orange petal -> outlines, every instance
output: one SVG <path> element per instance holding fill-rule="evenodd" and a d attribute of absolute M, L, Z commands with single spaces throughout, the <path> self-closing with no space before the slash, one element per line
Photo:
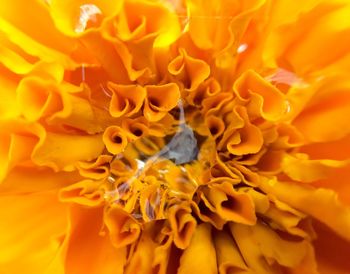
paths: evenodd
<path fill-rule="evenodd" d="M 350 133 L 350 130 L 345 118 L 350 115 L 350 95 L 349 91 L 350 86 L 350 82 L 347 75 L 341 75 L 336 77 L 331 77 L 325 80 L 318 86 L 316 94 L 309 100 L 309 102 L 301 113 L 296 118 L 293 123 L 300 132 L 306 137 L 308 141 L 315 142 L 328 142 L 343 138 Z M 322 127 L 317 126 L 322 123 Z"/>
<path fill-rule="evenodd" d="M 302 154 L 298 153 L 300 154 L 292 155 L 286 154 L 283 159 L 282 164 L 282 171 L 292 179 L 296 181 L 305 182 L 311 182 L 327 178 L 333 173 L 334 173 L 339 169 L 349 165 L 350 164 L 350 160 L 346 161 L 341 161 L 325 159 L 319 160 L 309 160 L 306 154 Z"/>
<path fill-rule="evenodd" d="M 61 189 L 59 192 L 59 197 L 60 201 L 65 202 L 71 202 L 86 206 L 93 207 L 99 206 L 103 204 L 104 200 L 104 196 L 102 190 L 99 189 L 99 183 L 91 180 L 83 180 L 79 182 L 74 184 L 73 184 Z"/>
<path fill-rule="evenodd" d="M 282 119 L 287 112 L 288 108 L 286 99 L 282 92 L 265 80 L 255 72 L 251 70 L 248 70 L 240 76 L 237 80 L 234 85 L 234 91 L 240 100 L 246 104 L 247 104 L 248 112 L 262 117 L 267 120 L 274 121 Z"/>
<path fill-rule="evenodd" d="M 0 22 L 1 30 L 5 32 L 12 42 L 22 48 L 29 54 L 40 57 L 41 60 L 48 61 L 57 61 L 71 67 L 75 65 L 75 62 L 70 59 L 69 56 L 78 46 L 77 42 L 72 39 L 65 36 L 56 29 L 53 21 L 50 15 L 48 7 L 42 1 L 31 1 L 26 3 L 25 8 L 23 8 L 23 2 L 16 0 L 10 5 L 0 7 Z M 27 14 L 33 14 L 37 15 L 29 22 L 25 19 Z M 40 32 L 36 31 L 40 28 Z"/>
<path fill-rule="evenodd" d="M 214 235 L 214 240 L 218 264 L 219 274 L 226 274 L 235 273 L 239 274 L 248 273 L 248 269 L 233 239 L 227 232 L 223 231 L 217 231 Z"/>
<path fill-rule="evenodd" d="M 190 92 L 198 88 L 198 86 L 208 78 L 210 74 L 210 68 L 208 64 L 200 59 L 196 59 L 188 55 L 184 49 L 180 49 L 180 55 L 179 55 L 169 63 L 168 68 L 169 73 L 175 77 L 178 80 L 183 83 L 184 87 L 190 91 Z"/>
<path fill-rule="evenodd" d="M 52 191 L 44 191 L 36 194 L 18 195 L 1 195 L 0 200 L 1 205 L 0 214 L 1 221 L 0 234 L 0 245 L 7 248 L 1 250 L 0 260 L 2 268 L 8 273 L 19 273 L 23 272 L 32 273 L 44 273 L 53 259 L 54 259 L 60 247 L 60 243 L 58 237 L 65 233 L 67 226 L 67 212 L 66 205 L 57 202 L 57 193 Z"/>
<path fill-rule="evenodd" d="M 129 117 L 137 113 L 141 108 L 143 104 L 146 94 L 145 89 L 140 86 L 136 85 L 117 85 L 110 82 L 107 87 L 112 91 L 112 98 L 110 104 L 109 111 L 113 117 L 119 117 L 124 116 Z"/>
<path fill-rule="evenodd" d="M 201 223 L 197 228 L 194 234 L 191 242 L 189 246 L 184 251 L 180 259 L 180 265 L 178 269 L 179 274 L 195 273 L 212 274 L 217 273 L 217 264 L 215 248 L 212 242 L 211 235 L 211 226 L 206 223 Z"/>
<path fill-rule="evenodd" d="M 103 212 L 102 208 L 85 208 L 76 206 L 72 206 L 70 212 L 70 227 L 59 254 L 51 264 L 49 273 L 55 273 L 80 274 L 87 273 L 96 274 L 101 272 L 101 268 L 106 273 L 111 274 L 113 273 L 122 274 L 124 265 L 126 260 L 126 249 L 117 249 L 112 246 L 107 235 L 101 231 L 103 223 Z M 64 272 L 58 272 L 58 269 L 62 268 L 62 264 L 64 267 Z M 101 252 L 96 252 L 97 249 Z"/>
<path fill-rule="evenodd" d="M 185 204 L 181 204 L 173 205 L 169 210 L 169 215 L 168 219 L 172 230 L 174 234 L 174 242 L 177 247 L 181 249 L 186 249 L 189 245 L 192 238 L 194 231 L 195 233 L 197 223 L 195 219 L 191 213 L 191 209 L 188 204 L 184 203 Z"/>
<path fill-rule="evenodd" d="M 72 184 L 82 177 L 76 172 L 54 172 L 51 168 L 33 167 L 17 166 L 11 170 L 3 181 L 0 185 L 0 192 L 5 193 L 29 193 L 50 190 L 59 189 L 68 185 Z"/>
<path fill-rule="evenodd" d="M 118 154 L 124 151 L 128 143 L 127 139 L 127 135 L 125 131 L 121 128 L 117 126 L 109 126 L 105 131 L 103 135 L 103 141 L 108 151 L 113 154 Z"/>
<path fill-rule="evenodd" d="M 144 115 L 148 120 L 153 122 L 158 121 L 164 117 L 165 117 L 166 113 L 173 109 L 177 105 L 180 98 L 180 93 L 179 89 L 177 85 L 173 83 L 163 85 L 159 86 L 152 85 L 146 86 L 147 96 L 146 102 L 144 108 Z"/>
<path fill-rule="evenodd" d="M 46 132 L 41 136 L 40 141 L 32 153 L 32 159 L 34 163 L 40 166 L 48 166 L 56 170 L 61 170 L 70 171 L 74 170 L 78 161 L 91 160 L 97 157 L 102 153 L 104 146 L 100 135 L 83 136 L 75 135 L 61 134 L 50 132 Z"/>
<path fill-rule="evenodd" d="M 118 14 L 122 8 L 124 1 L 118 1 L 117 3 L 113 3 L 109 1 L 103 0 L 95 0 L 91 1 L 83 0 L 76 1 L 74 2 L 68 1 L 50 0 L 50 9 L 51 15 L 58 29 L 62 32 L 68 36 L 77 36 L 82 33 L 83 33 L 89 29 L 95 29 L 99 27 L 103 18 L 106 17 L 106 18 L 114 16 Z"/>
<path fill-rule="evenodd" d="M 122 209 L 117 207 L 113 207 L 111 208 L 107 208 L 105 214 L 105 223 L 109 231 L 111 241 L 114 246 L 118 248 L 126 246 L 131 244 L 138 240 L 140 233 L 141 229 L 139 224 L 126 212 Z"/>
<path fill-rule="evenodd" d="M 210 189 L 208 199 L 215 208 L 215 210 L 220 217 L 225 220 L 240 223 L 253 225 L 256 221 L 256 218 L 254 204 L 252 200 L 248 194 L 235 191 L 232 185 L 228 182 L 223 182 L 218 185 L 213 185 Z"/>
<path fill-rule="evenodd" d="M 269 181 L 261 181 L 260 188 L 266 193 L 276 196 L 277 199 L 317 219 L 328 226 L 342 237 L 348 240 L 350 239 L 348 232 L 350 228 L 350 209 L 341 204 L 338 199 L 336 193 L 330 190 L 320 188 L 316 189 L 308 186 L 284 182 L 278 182 L 274 179 Z M 294 193 L 294 195 L 290 195 L 290 193 Z"/>
<path fill-rule="evenodd" d="M 318 222 L 314 222 L 313 226 L 317 235 L 317 239 L 312 243 L 315 249 L 315 253 L 317 261 L 317 267 L 320 274 L 347 274 L 350 268 L 350 263 L 348 257 L 349 252 L 350 254 L 350 246 L 348 241 L 344 241 L 344 239 L 339 237 L 322 224 Z"/>

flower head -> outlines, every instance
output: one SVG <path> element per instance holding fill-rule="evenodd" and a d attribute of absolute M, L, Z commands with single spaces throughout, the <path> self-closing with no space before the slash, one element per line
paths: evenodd
<path fill-rule="evenodd" d="M 311 0 L 302 2 L 260 0 L 180 1 L 140 0 L 109 1 L 105 0 L 34 0 L 26 1 L 15 0 L 0 9 L 0 82 L 1 139 L 0 160 L 0 219 L 5 223 L 0 226 L 0 267 L 12 273 L 180 273 L 270 273 L 347 273 L 350 266 L 346 257 L 350 249 L 350 190 L 347 181 L 350 175 L 350 128 L 346 119 L 350 114 L 350 34 L 350 6 L 347 0 L 331 1 Z"/>

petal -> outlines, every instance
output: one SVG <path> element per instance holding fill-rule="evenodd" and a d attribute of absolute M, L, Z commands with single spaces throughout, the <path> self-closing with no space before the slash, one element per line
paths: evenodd
<path fill-rule="evenodd" d="M 286 154 L 283 159 L 282 164 L 282 171 L 292 179 L 296 181 L 305 182 L 311 182 L 326 178 L 339 169 L 349 165 L 350 164 L 350 160 L 346 161 L 341 161 L 325 159 L 321 160 L 311 160 L 307 159 L 307 155 L 303 154 L 290 155 Z"/>
<path fill-rule="evenodd" d="M 315 249 L 315 253 L 317 261 L 317 267 L 320 274 L 347 274 L 350 268 L 350 263 L 348 259 L 348 255 L 350 251 L 350 246 L 348 241 L 346 241 L 335 234 L 326 227 L 319 222 L 315 222 L 313 225 L 315 229 L 317 235 L 317 239 L 313 243 Z"/>
<path fill-rule="evenodd" d="M 262 117 L 267 120 L 274 121 L 282 119 L 287 112 L 287 102 L 285 97 L 283 93 L 252 70 L 248 70 L 239 77 L 236 81 L 233 88 L 235 93 L 241 101 L 247 104 L 248 112 Z"/>
<path fill-rule="evenodd" d="M 1 223 L 0 230 L 0 245 L 7 248 L 1 249 L 0 261 L 0 265 L 8 273 L 19 273 L 23 272 L 32 273 L 44 273 L 50 263 L 54 258 L 59 249 L 60 245 L 58 238 L 65 232 L 67 225 L 67 214 L 66 206 L 58 202 L 56 197 L 57 193 L 52 191 L 44 191 L 40 193 L 23 195 L 1 195 L 0 200 L 1 205 L 0 214 Z"/>
<path fill-rule="evenodd" d="M 152 273 L 154 254 L 155 249 L 157 245 L 153 240 L 151 236 L 154 233 L 152 223 L 149 227 L 145 228 L 140 240 L 137 244 L 135 252 L 134 252 L 129 264 L 126 266 L 125 274 L 133 274 L 138 272 L 145 273 Z"/>
<path fill-rule="evenodd" d="M 93 207 L 100 206 L 104 203 L 104 195 L 103 191 L 99 189 L 99 183 L 91 180 L 83 180 L 77 183 L 73 184 L 59 190 L 59 200 L 63 202 L 71 202 L 76 203 L 81 205 Z"/>
<path fill-rule="evenodd" d="M 168 219 L 172 230 L 174 234 L 174 242 L 177 247 L 181 249 L 185 249 L 189 246 L 192 236 L 196 229 L 197 222 L 191 213 L 191 209 L 188 204 L 185 203 L 181 204 L 172 206 L 169 210 L 169 214 Z"/>
<path fill-rule="evenodd" d="M 300 132 L 311 142 L 325 142 L 334 141 L 342 138 L 349 134 L 350 130 L 344 117 L 348 117 L 350 114 L 350 95 L 349 91 L 350 85 L 349 77 L 345 75 L 341 75 L 336 77 L 329 77 L 321 82 L 316 88 L 315 94 L 309 101 L 302 112 L 297 116 L 293 123 Z M 322 123 L 322 127 L 317 126 Z"/>
<path fill-rule="evenodd" d="M 108 151 L 113 154 L 118 154 L 124 151 L 128 143 L 127 137 L 127 133 L 121 127 L 115 126 L 109 126 L 105 131 L 103 135 L 103 141 Z"/>
<path fill-rule="evenodd" d="M 235 273 L 239 274 L 248 273 L 248 268 L 245 263 L 233 239 L 227 232 L 223 231 L 219 231 L 214 234 L 214 240 L 216 252 L 218 262 L 219 274 L 226 274 Z"/>
<path fill-rule="evenodd" d="M 210 190 L 208 197 L 208 199 L 215 208 L 215 210 L 220 217 L 225 220 L 240 223 L 253 225 L 256 221 L 256 218 L 254 204 L 252 200 L 248 194 L 235 191 L 232 184 L 228 182 L 223 182 L 219 185 L 213 185 Z"/>
<path fill-rule="evenodd" d="M 211 235 L 211 226 L 205 223 L 201 223 L 197 228 L 194 234 L 191 242 L 189 246 L 184 251 L 180 259 L 180 265 L 178 271 L 179 274 L 195 273 L 212 274 L 217 273 L 217 264 L 216 257 L 215 248 L 212 242 Z M 204 260 L 207 263 L 203 264 Z"/>
<path fill-rule="evenodd" d="M 168 68 L 169 73 L 175 77 L 178 80 L 183 83 L 184 87 L 191 92 L 198 88 L 198 86 L 208 78 L 210 74 L 210 68 L 208 64 L 200 59 L 196 59 L 188 55 L 184 49 L 180 49 L 180 55 L 179 55 L 169 63 Z"/>
<path fill-rule="evenodd" d="M 320 188 L 316 189 L 308 186 L 284 182 L 278 182 L 274 179 L 269 181 L 261 181 L 260 188 L 266 193 L 276 196 L 276 198 L 300 211 L 309 215 L 325 224 L 345 239 L 349 240 L 350 237 L 348 232 L 350 228 L 350 209 L 341 204 L 339 201 L 336 193 L 330 190 Z M 293 196 L 289 194 L 293 192 Z"/>
<path fill-rule="evenodd" d="M 124 265 L 126 260 L 126 249 L 117 249 L 112 246 L 107 236 L 101 230 L 103 224 L 102 220 L 103 216 L 103 212 L 102 208 L 84 208 L 76 206 L 72 206 L 70 212 L 70 227 L 59 254 L 51 264 L 49 273 L 55 273 L 78 274 L 89 273 L 94 274 L 101 273 L 101 269 L 105 274 L 122 274 Z M 59 272 L 58 270 L 63 263 L 64 267 L 64 272 Z"/>
<path fill-rule="evenodd" d="M 70 171 L 74 170 L 78 161 L 91 160 L 97 157 L 102 153 L 104 146 L 100 135 L 83 136 L 53 133 L 51 132 L 46 132 L 41 138 L 39 143 L 35 148 L 32 154 L 32 159 L 38 166 L 48 166 L 56 170 L 61 170 Z"/>
<path fill-rule="evenodd" d="M 28 193 L 44 191 L 59 189 L 75 182 L 82 177 L 76 172 L 54 172 L 52 169 L 48 168 L 33 167 L 17 166 L 11 170 L 3 181 L 0 185 L 0 192 L 5 193 Z"/>
<path fill-rule="evenodd" d="M 147 95 L 147 99 L 144 108 L 144 115 L 148 120 L 153 122 L 158 121 L 164 117 L 165 117 L 166 113 L 172 109 L 177 105 L 181 95 L 180 94 L 179 87 L 173 83 L 163 85 L 159 86 L 151 85 L 146 87 Z"/>
<path fill-rule="evenodd" d="M 112 97 L 109 108 L 110 114 L 114 117 L 120 117 L 122 116 L 129 117 L 137 113 L 141 108 L 143 104 L 144 100 L 146 96 L 146 90 L 140 86 L 136 85 L 117 85 L 113 83 L 108 83 L 108 87 L 112 92 Z"/>
<path fill-rule="evenodd" d="M 109 231 L 111 241 L 114 246 L 118 248 L 126 246 L 131 244 L 138 240 L 140 233 L 141 229 L 139 225 L 134 218 L 133 218 L 126 212 L 122 209 L 117 207 L 107 208 L 105 215 L 105 223 Z"/>
<path fill-rule="evenodd" d="M 21 48 L 30 55 L 38 57 L 42 60 L 48 62 L 58 62 L 68 67 L 72 68 L 76 66 L 76 63 L 69 56 L 78 46 L 77 42 L 59 33 L 55 27 L 49 15 L 48 9 L 42 1 L 32 0 L 24 6 L 27 8 L 23 8 L 23 3 L 20 1 L 16 1 L 11 5 L 1 7 L 0 12 L 0 24 L 2 32 L 6 35 L 11 42 Z M 30 25 L 25 19 L 27 14 L 35 14 L 37 15 L 35 19 L 31 20 Z M 38 32 L 38 28 L 43 31 Z"/>
<path fill-rule="evenodd" d="M 85 31 L 90 27 L 94 29 L 99 26 L 101 19 L 100 17 L 106 17 L 106 18 L 114 16 L 119 13 L 122 8 L 124 1 L 118 1 L 115 3 L 105 0 L 96 0 L 90 1 L 82 0 L 71 2 L 73 1 L 50 0 L 50 9 L 51 15 L 57 27 L 60 31 L 68 36 L 76 36 Z M 99 11 L 95 13 L 89 13 L 95 11 Z"/>

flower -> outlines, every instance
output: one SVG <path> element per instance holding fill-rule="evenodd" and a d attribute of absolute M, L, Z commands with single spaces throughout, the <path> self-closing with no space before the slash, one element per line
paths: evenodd
<path fill-rule="evenodd" d="M 0 92 L 0 194 L 0 269 L 8 273 L 128 273 L 260 273 L 341 274 L 349 271 L 350 191 L 348 181 L 350 174 L 350 129 L 346 117 L 350 117 L 350 3 L 346 0 L 308 0 L 301 3 L 288 0 L 227 0 L 211 1 L 189 0 L 126 0 L 122 1 L 98 0 L 14 0 L 0 7 L 0 79 L 2 88 Z"/>

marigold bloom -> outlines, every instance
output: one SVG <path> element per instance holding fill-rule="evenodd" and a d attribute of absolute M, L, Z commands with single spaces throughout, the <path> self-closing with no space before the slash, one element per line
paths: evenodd
<path fill-rule="evenodd" d="M 194 273 L 211 274 L 254 273 L 349 274 L 350 234 L 350 128 L 347 119 L 350 115 L 350 2 L 346 0 L 308 0 L 300 2 L 289 0 L 221 0 L 217 1 L 183 0 L 13 0 L 6 5 L 0 5 L 0 222 L 0 273 L 93 274 L 177 273 L 182 274 Z"/>

